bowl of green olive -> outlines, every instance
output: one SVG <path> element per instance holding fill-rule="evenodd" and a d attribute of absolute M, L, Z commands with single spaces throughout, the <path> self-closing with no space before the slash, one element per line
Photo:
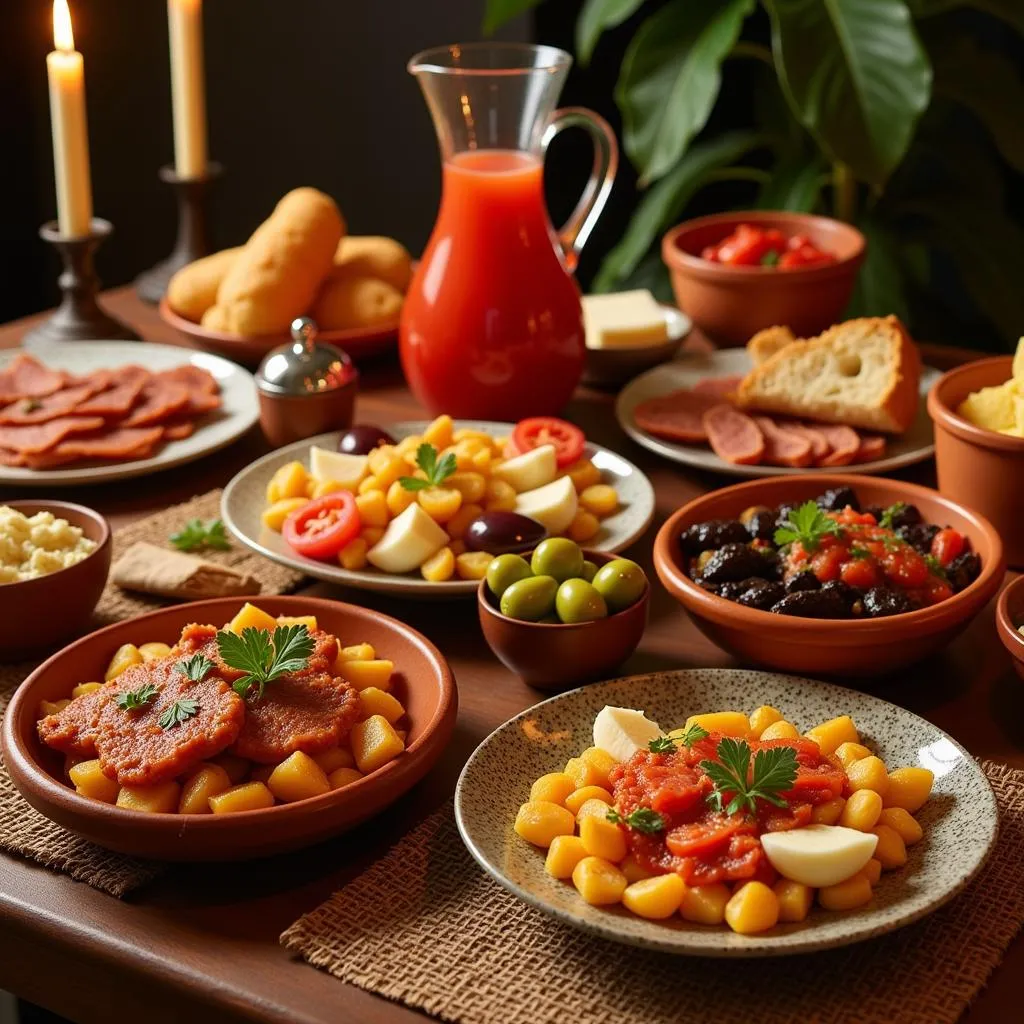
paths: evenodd
<path fill-rule="evenodd" d="M 543 540 L 533 552 L 520 555 L 501 555 L 493 560 L 478 590 L 479 615 L 485 638 L 500 661 L 534 688 L 558 691 L 606 677 L 636 649 L 646 627 L 650 588 L 645 572 L 636 562 L 612 554 L 582 549 L 568 538 L 554 537 Z"/>

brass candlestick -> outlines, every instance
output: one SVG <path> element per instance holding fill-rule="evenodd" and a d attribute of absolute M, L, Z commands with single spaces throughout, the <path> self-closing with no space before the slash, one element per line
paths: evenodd
<path fill-rule="evenodd" d="M 24 335 L 22 340 L 24 344 L 58 341 L 122 339 L 137 340 L 139 336 L 125 325 L 107 314 L 96 301 L 100 283 L 94 268 L 94 251 L 111 234 L 113 227 L 108 221 L 94 217 L 89 234 L 81 237 L 69 237 L 62 235 L 55 220 L 40 227 L 40 236 L 58 250 L 63 264 L 63 271 L 57 280 L 63 296 L 60 305 L 50 318 Z"/>
<path fill-rule="evenodd" d="M 222 165 L 210 163 L 203 178 L 180 178 L 172 167 L 161 168 L 159 175 L 161 179 L 171 185 L 176 195 L 178 210 L 177 240 L 171 255 L 136 278 L 136 290 L 141 299 L 156 304 L 164 296 L 170 279 L 179 269 L 191 262 L 210 253 L 207 204 L 210 187 L 222 174 Z"/>

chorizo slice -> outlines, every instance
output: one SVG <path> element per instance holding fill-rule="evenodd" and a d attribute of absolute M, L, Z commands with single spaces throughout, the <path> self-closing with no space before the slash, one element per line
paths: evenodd
<path fill-rule="evenodd" d="M 878 460 L 884 457 L 887 449 L 887 439 L 881 435 L 861 435 L 860 446 L 854 459 L 854 463 L 864 463 Z"/>
<path fill-rule="evenodd" d="M 733 464 L 750 465 L 758 464 L 763 460 L 765 452 L 765 439 L 757 424 L 751 417 L 727 404 L 718 403 L 704 413 L 703 422 L 711 447 L 720 458 Z"/>
<path fill-rule="evenodd" d="M 799 468 L 809 466 L 813 458 L 811 442 L 804 437 L 783 427 L 770 417 L 764 416 L 753 416 L 754 421 L 764 437 L 764 461 L 769 464 Z"/>
<path fill-rule="evenodd" d="M 812 463 L 816 465 L 832 451 L 831 446 L 823 433 L 818 429 L 802 422 L 786 420 L 777 422 L 786 430 L 804 437 L 811 444 Z"/>
<path fill-rule="evenodd" d="M 666 440 L 683 443 L 701 443 L 709 440 L 703 422 L 704 413 L 722 401 L 719 396 L 681 389 L 659 397 L 646 400 L 635 407 L 633 417 L 638 427 L 645 432 Z"/>
<path fill-rule="evenodd" d="M 704 378 L 693 385 L 693 393 L 704 394 L 728 399 L 730 395 L 734 393 L 743 379 L 743 375 L 732 375 L 728 376 Z"/>
<path fill-rule="evenodd" d="M 860 448 L 860 435 L 852 428 L 845 425 L 821 425 L 816 428 L 823 434 L 833 450 L 816 464 L 821 467 L 836 467 L 850 464 L 855 460 Z"/>

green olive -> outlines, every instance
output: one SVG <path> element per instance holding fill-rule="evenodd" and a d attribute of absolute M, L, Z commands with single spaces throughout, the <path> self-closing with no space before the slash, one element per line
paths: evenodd
<path fill-rule="evenodd" d="M 553 613 L 558 585 L 557 581 L 549 576 L 540 575 L 527 577 L 511 584 L 503 593 L 500 600 L 500 609 L 503 615 L 520 620 L 536 622 Z"/>
<path fill-rule="evenodd" d="M 544 575 L 552 577 L 560 583 L 566 580 L 581 576 L 584 562 L 582 551 L 573 541 L 563 537 L 552 537 L 542 541 L 533 552 L 531 566 L 534 574 L 539 576 Z"/>
<path fill-rule="evenodd" d="M 643 593 L 647 583 L 645 573 L 638 564 L 628 559 L 619 558 L 605 564 L 599 569 L 593 580 L 593 586 L 601 594 L 611 612 L 618 612 L 636 603 Z"/>
<path fill-rule="evenodd" d="M 502 554 L 493 559 L 487 569 L 486 578 L 489 589 L 499 599 L 511 585 L 532 575 L 532 570 L 524 558 L 516 554 Z"/>
<path fill-rule="evenodd" d="M 581 577 L 588 582 L 592 582 L 598 570 L 598 568 L 596 564 L 588 560 L 584 560 Z"/>
<path fill-rule="evenodd" d="M 565 581 L 558 587 L 556 599 L 557 614 L 563 623 L 580 623 L 605 618 L 608 612 L 605 600 L 592 584 L 581 578 L 574 578 Z"/>

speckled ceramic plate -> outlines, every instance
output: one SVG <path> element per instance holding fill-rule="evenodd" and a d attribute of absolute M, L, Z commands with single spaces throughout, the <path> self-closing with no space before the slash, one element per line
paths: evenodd
<path fill-rule="evenodd" d="M 653 436 L 638 428 L 632 412 L 640 402 L 692 386 L 704 378 L 746 374 L 752 366 L 745 349 L 728 349 L 710 353 L 686 353 L 637 377 L 620 392 L 616 404 L 616 416 L 623 430 L 640 445 L 672 461 L 699 469 L 740 477 L 757 477 L 822 472 L 814 467 L 804 469 L 765 465 L 737 465 L 721 459 L 705 444 L 677 444 Z M 905 435 L 890 438 L 885 457 L 875 461 L 841 467 L 844 473 L 879 474 L 929 459 L 934 453 L 934 433 L 925 402 L 928 391 L 940 375 L 939 370 L 924 366 L 920 381 L 920 403 L 915 421 Z"/>
<path fill-rule="evenodd" d="M 388 574 L 373 569 L 351 571 L 334 564 L 312 560 L 299 555 L 287 545 L 281 536 L 263 525 L 261 519 L 267 485 L 276 470 L 287 462 L 298 460 L 309 466 L 308 450 L 313 445 L 335 449 L 340 434 L 336 432 L 321 435 L 286 446 L 252 463 L 233 478 L 222 497 L 222 517 L 233 534 L 244 544 L 273 560 L 316 578 L 355 588 L 418 598 L 465 596 L 477 593 L 477 581 L 454 580 L 441 583 L 424 581 L 419 574 L 400 575 Z M 633 464 L 610 450 L 587 442 L 586 454 L 600 470 L 604 481 L 615 486 L 621 507 L 615 514 L 602 521 L 601 530 L 586 546 L 601 551 L 620 552 L 636 541 L 646 530 L 652 520 L 655 506 L 653 489 L 647 477 Z M 496 436 L 511 434 L 512 423 L 459 420 L 456 427 L 484 430 Z M 388 432 L 397 439 L 424 431 L 428 421 L 411 421 L 387 426 Z"/>
<path fill-rule="evenodd" d="M 455 812 L 462 839 L 481 866 L 499 883 L 521 899 L 571 925 L 610 940 L 683 955 L 743 957 L 797 954 L 858 942 L 903 927 L 937 909 L 961 891 L 982 866 L 997 837 L 997 810 L 991 787 L 973 758 L 944 732 L 910 712 L 873 697 L 836 686 L 795 677 L 755 671 L 707 669 L 663 673 L 619 679 L 578 689 L 542 702 L 502 725 L 478 747 L 464 768 L 456 790 Z M 571 883 L 554 880 L 544 872 L 544 853 L 519 838 L 511 829 L 519 805 L 527 799 L 531 782 L 591 745 L 594 716 L 607 704 L 642 709 L 664 728 L 678 726 L 692 713 L 735 708 L 751 710 L 762 703 L 776 707 L 802 731 L 838 714 L 851 714 L 865 743 L 892 767 L 921 765 L 936 773 L 933 794 L 918 816 L 926 838 L 910 848 L 906 867 L 884 875 L 869 906 L 850 912 L 826 912 L 816 907 L 805 922 L 782 924 L 766 933 L 744 937 L 726 928 L 694 925 L 677 917 L 661 922 L 643 920 L 620 908 L 594 908 L 581 901 Z"/>

